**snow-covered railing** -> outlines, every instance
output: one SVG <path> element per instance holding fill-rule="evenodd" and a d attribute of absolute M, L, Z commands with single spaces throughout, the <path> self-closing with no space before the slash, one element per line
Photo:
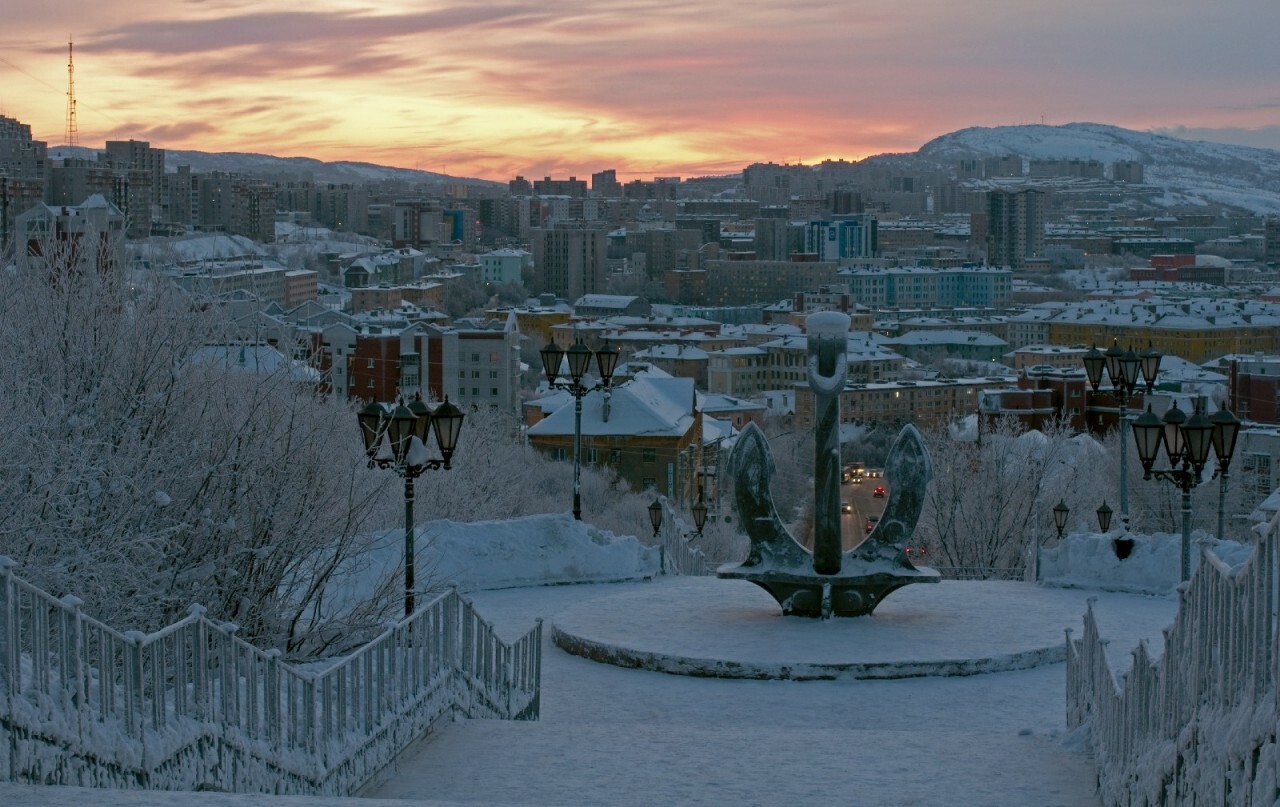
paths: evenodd
<path fill-rule="evenodd" d="M 152 634 L 121 633 L 84 614 L 76 597 L 55 598 L 12 574 L 13 561 L 0 556 L 0 777 L 11 781 L 153 789 L 189 789 L 211 785 L 224 790 L 349 795 L 373 777 L 401 751 L 455 711 L 470 717 L 536 719 L 539 711 L 541 623 L 511 645 L 500 640 L 457 590 L 441 595 L 348 656 L 320 670 L 307 671 L 283 662 L 279 650 L 263 651 L 236 636 L 237 626 L 208 619 L 199 605 L 184 619 Z"/>
<path fill-rule="evenodd" d="M 684 522 L 675 511 L 666 497 L 660 499 L 664 514 L 658 537 L 660 547 L 662 554 L 662 573 L 691 576 L 711 575 L 714 571 L 701 549 L 691 544 L 688 536 L 693 534 L 692 527 Z"/>
<path fill-rule="evenodd" d="M 1151 658 L 1145 642 L 1136 647 L 1131 671 L 1117 678 L 1107 659 L 1091 601 L 1080 641 L 1067 637 L 1067 716 L 1070 727 L 1089 727 L 1102 800 L 1107 804 L 1272 804 L 1280 791 L 1280 746 L 1276 745 L 1280 711 L 1277 700 L 1280 660 L 1276 644 L 1277 549 L 1280 545 L 1279 516 L 1268 525 L 1249 560 L 1233 571 L 1202 546 L 1200 567 L 1191 580 L 1179 588 L 1179 611 L 1172 626 L 1164 631 L 1164 651 L 1158 661 Z"/>

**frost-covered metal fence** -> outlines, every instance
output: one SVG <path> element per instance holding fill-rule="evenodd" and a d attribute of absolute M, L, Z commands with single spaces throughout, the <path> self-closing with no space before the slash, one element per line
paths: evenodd
<path fill-rule="evenodd" d="M 1194 578 L 1179 589 L 1179 611 L 1172 626 L 1164 631 L 1164 651 L 1159 660 L 1152 660 L 1144 643 L 1134 650 L 1132 670 L 1117 679 L 1107 660 L 1092 606 L 1087 610 L 1082 639 L 1067 638 L 1067 716 L 1070 727 L 1088 726 L 1103 803 L 1111 805 L 1201 804 L 1273 804 L 1280 800 L 1280 746 L 1276 745 L 1280 716 L 1276 682 L 1280 681 L 1280 657 L 1276 643 L 1277 548 L 1280 544 L 1279 516 L 1266 527 L 1250 560 L 1233 571 L 1202 546 L 1202 561 Z"/>
<path fill-rule="evenodd" d="M 153 789 L 191 789 L 208 785 L 226 790 L 349 795 L 441 720 L 454 715 L 535 720 L 540 710 L 541 622 L 512 644 L 504 643 L 458 591 L 444 593 L 349 655 L 320 670 L 306 671 L 284 662 L 278 650 L 263 651 L 236 636 L 237 626 L 208 619 L 200 606 L 192 606 L 188 617 L 155 633 L 119 632 L 84 614 L 76 597 L 57 599 L 12 574 L 12 560 L 0 556 L 0 776 L 18 782 Z"/>
<path fill-rule="evenodd" d="M 664 514 L 658 537 L 660 547 L 662 554 L 662 573 L 692 576 L 713 575 L 714 570 L 701 549 L 691 544 L 688 536 L 692 535 L 692 527 L 684 522 L 671 506 L 669 500 L 664 497 L 660 499 Z"/>

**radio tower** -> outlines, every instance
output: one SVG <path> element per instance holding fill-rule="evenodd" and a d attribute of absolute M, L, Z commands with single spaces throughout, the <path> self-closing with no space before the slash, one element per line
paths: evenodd
<path fill-rule="evenodd" d="M 64 136 L 64 144 L 70 146 L 78 146 L 78 130 L 76 114 L 76 104 L 74 84 L 73 45 L 69 37 L 68 48 L 68 84 L 66 118 L 66 126 Z"/>

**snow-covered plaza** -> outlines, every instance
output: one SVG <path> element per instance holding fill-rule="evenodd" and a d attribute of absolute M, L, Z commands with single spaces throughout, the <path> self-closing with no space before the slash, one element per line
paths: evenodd
<path fill-rule="evenodd" d="M 545 630 L 540 720 L 530 722 L 467 720 L 448 725 L 408 752 L 368 796 L 427 804 L 783 804 L 819 799 L 845 804 L 1095 805 L 1093 764 L 1065 726 L 1064 663 L 1054 659 L 1027 669 L 959 676 L 929 675 L 888 680 L 735 680 L 626 669 L 573 656 L 552 645 L 552 630 Z M 522 633 L 539 617 L 609 641 L 661 644 L 665 634 L 674 653 L 725 652 L 762 663 L 840 658 L 916 662 L 925 657 L 985 660 L 993 670 L 1017 651 L 1061 646 L 1064 628 L 1078 628 L 1088 598 L 1094 595 L 1118 665 L 1142 637 L 1156 642 L 1177 608 L 1173 599 L 1016 583 L 945 582 L 898 591 L 872 619 L 817 621 L 782 618 L 768 596 L 749 584 L 705 578 L 660 577 L 648 582 L 528 587 L 472 593 L 480 612 L 511 636 Z M 37 807 L 91 803 L 107 805 L 349 805 L 369 802 L 352 799 L 43 788 L 3 784 L 0 801 Z M 702 603 L 706 612 L 651 626 L 643 636 L 618 635 L 617 628 L 646 604 L 658 608 L 669 602 Z M 725 602 L 757 601 L 740 617 L 754 630 L 737 632 L 737 646 L 715 645 Z M 770 623 L 786 622 L 795 634 L 783 642 Z"/>

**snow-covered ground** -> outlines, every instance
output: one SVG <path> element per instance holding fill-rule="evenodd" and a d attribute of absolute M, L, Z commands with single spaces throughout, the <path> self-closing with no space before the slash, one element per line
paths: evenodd
<path fill-rule="evenodd" d="M 463 720 L 444 728 L 404 755 L 394 770 L 366 795 L 421 804 L 783 804 L 818 800 L 847 804 L 1095 805 L 1093 763 L 1083 753 L 1083 738 L 1065 731 L 1065 668 L 1061 662 L 1018 671 L 894 680 L 778 681 L 704 678 L 607 666 L 559 651 L 544 630 L 541 718 L 533 722 Z M 510 638 L 544 618 L 550 627 L 558 614 L 618 611 L 617 603 L 647 597 L 662 601 L 693 581 L 673 577 L 626 583 L 510 587 L 490 574 L 470 595 L 499 631 Z M 1096 606 L 1117 667 L 1143 637 L 1159 648 L 1160 628 L 1172 620 L 1177 602 L 1169 597 L 1115 592 L 1133 582 L 1093 579 L 1093 587 L 1059 589 L 1052 596 L 1078 599 L 1076 613 L 1083 615 L 1088 597 L 1101 595 Z M 0 805 L 327 805 L 369 804 L 356 799 L 250 796 L 209 793 L 93 792 L 0 784 Z M 1003 643 L 1011 632 L 1028 631 L 1027 642 L 1044 643 L 1044 626 L 998 617 L 1017 613 L 1038 588 L 1016 583 L 984 592 L 983 605 Z M 597 533 L 593 539 L 557 542 L 555 552 L 582 553 L 581 566 L 599 569 L 601 552 L 612 552 L 613 579 L 635 578 L 636 563 L 647 565 L 648 557 L 619 551 Z M 1087 586 L 1089 578 L 1111 574 L 1123 565 L 1106 562 L 1085 563 L 1070 576 L 1074 586 Z M 902 638 L 871 630 L 858 640 L 892 653 Z M 537 528 L 490 527 L 511 539 L 537 545 Z M 466 541 L 445 542 L 460 552 Z"/>

